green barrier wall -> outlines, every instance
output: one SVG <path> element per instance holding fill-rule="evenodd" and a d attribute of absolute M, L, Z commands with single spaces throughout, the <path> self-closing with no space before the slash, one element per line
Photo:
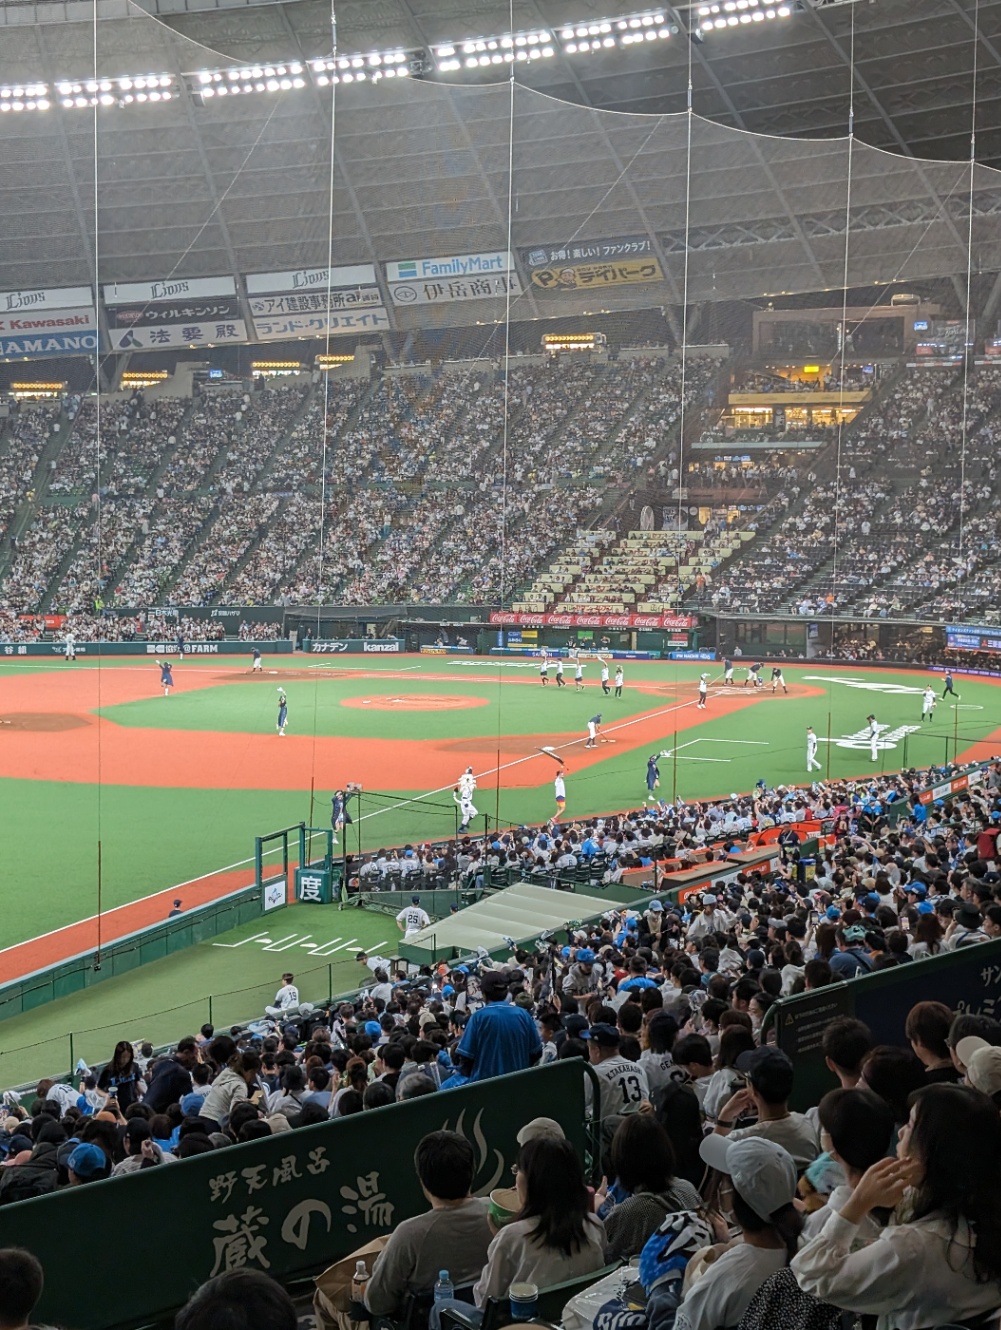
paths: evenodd
<path fill-rule="evenodd" d="M 904 1029 L 907 1012 L 919 1001 L 933 999 L 944 1003 L 957 1013 L 980 1013 L 996 1018 L 1001 1010 L 1001 939 L 882 971 L 781 1000 L 770 1009 L 768 1025 L 775 1025 L 778 1045 L 792 1057 L 796 1070 L 793 1107 L 801 1110 L 816 1104 L 838 1082 L 826 1068 L 821 1046 L 824 1030 L 832 1019 L 848 1015 L 863 1021 L 871 1030 L 875 1044 L 907 1046 Z"/>
<path fill-rule="evenodd" d="M 434 920 L 448 915 L 452 906 L 456 904 L 463 908 L 480 900 L 486 894 L 482 889 L 474 888 L 442 889 L 423 889 L 418 881 L 412 891 L 361 892 L 348 897 L 348 905 L 390 915 L 395 919 L 400 910 L 409 905 L 414 894 L 419 895 L 421 905 Z"/>
<path fill-rule="evenodd" d="M 584 1064 L 573 1059 L 504 1078 L 425 1097 L 115 1179 L 67 1189 L 54 1195 L 0 1208 L 0 1246 L 22 1246 L 34 1252 L 46 1269 L 46 1288 L 35 1319 L 87 1330 L 142 1324 L 173 1312 L 206 1278 L 239 1267 L 259 1269 L 282 1281 L 315 1272 L 427 1208 L 412 1165 L 415 1146 L 427 1132 L 444 1128 L 460 1132 L 472 1142 L 478 1163 L 473 1191 L 481 1195 L 510 1183 L 518 1130 L 537 1115 L 555 1118 L 584 1157 Z"/>
<path fill-rule="evenodd" d="M 91 951 L 14 981 L 0 986 L 0 1021 L 13 1017 L 175 953 L 196 943 L 208 940 L 261 916 L 261 893 L 255 884 L 171 919 L 107 944 L 101 948 L 101 969 L 94 970 L 95 953 Z"/>
<path fill-rule="evenodd" d="M 178 656 L 175 639 L 170 642 L 157 641 L 113 642 L 78 642 L 75 646 L 76 655 L 81 658 L 115 656 L 174 657 Z M 241 655 L 250 659 L 254 646 L 258 647 L 263 655 L 274 654 L 291 654 L 294 649 L 291 639 L 252 641 L 218 641 L 185 643 L 185 656 Z M 65 646 L 60 640 L 47 643 L 0 643 L 0 656 L 65 658 Z"/>

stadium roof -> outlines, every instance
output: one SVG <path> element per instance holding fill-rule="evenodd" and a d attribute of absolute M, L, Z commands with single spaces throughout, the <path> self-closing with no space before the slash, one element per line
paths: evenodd
<path fill-rule="evenodd" d="M 977 142 L 972 229 L 969 214 L 975 0 L 895 0 L 829 5 L 807 0 L 789 17 L 713 31 L 691 42 L 683 30 L 698 25 L 698 5 L 661 9 L 670 39 L 568 55 L 561 28 L 644 11 L 612 0 L 515 0 L 515 28 L 550 32 L 554 56 L 517 66 L 513 110 L 506 69 L 440 70 L 442 43 L 490 37 L 508 30 L 508 5 L 494 0 L 338 0 L 337 52 L 406 50 L 415 77 L 322 88 L 306 62 L 332 53 L 330 7 L 319 0 L 258 4 L 185 0 L 99 0 L 97 72 L 103 80 L 154 72 L 170 75 L 170 101 L 41 111 L 0 117 L 0 289 L 292 269 L 326 263 L 330 233 L 331 107 L 336 115 L 332 250 L 335 265 L 514 250 L 524 270 L 527 251 L 589 241 L 621 242 L 646 236 L 661 279 L 560 295 L 559 313 L 680 302 L 685 284 L 684 239 L 689 236 L 688 297 L 693 301 L 832 289 L 844 283 L 846 219 L 849 231 L 847 278 L 854 287 L 965 274 L 969 238 L 976 273 L 1001 271 L 1001 82 L 1001 0 L 979 0 Z M 0 55 L 0 83 L 86 81 L 94 74 L 90 0 L 6 0 Z M 199 94 L 197 72 L 282 61 L 303 63 L 303 88 L 210 100 Z M 398 327 L 491 320 L 504 313 L 503 299 L 395 310 Z M 516 317 L 553 313 L 552 294 L 523 281 Z M 855 19 L 855 143 L 847 142 L 850 30 Z M 685 114 L 690 60 L 695 117 Z"/>

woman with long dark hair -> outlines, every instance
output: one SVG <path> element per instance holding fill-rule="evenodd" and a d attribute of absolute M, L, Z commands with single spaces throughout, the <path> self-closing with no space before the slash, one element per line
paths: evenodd
<path fill-rule="evenodd" d="M 107 1092 L 109 1096 L 116 1099 L 120 1110 L 123 1114 L 138 1098 L 140 1076 L 133 1046 L 130 1042 L 123 1040 L 117 1043 L 111 1060 L 106 1064 L 100 1073 L 97 1084 L 99 1089 Z"/>
<path fill-rule="evenodd" d="M 879 1315 L 879 1330 L 918 1330 L 922 1327 L 962 1322 L 1001 1306 L 1001 1119 L 995 1106 L 980 1092 L 968 1087 L 940 1083 L 927 1086 L 912 1095 L 910 1117 L 899 1138 L 896 1157 L 884 1159 L 868 1168 L 839 1212 L 832 1214 L 814 1239 L 806 1244 L 791 1263 L 801 1289 L 852 1313 Z M 857 1248 L 864 1220 L 876 1208 L 896 1209 L 895 1219 L 875 1240 Z"/>
<path fill-rule="evenodd" d="M 580 1158 L 572 1145 L 566 1140 L 546 1136 L 529 1139 L 520 1149 L 516 1169 L 516 1187 L 521 1207 L 515 1220 L 501 1229 L 488 1248 L 487 1264 L 473 1292 L 476 1305 L 481 1308 L 488 1298 L 506 1298 L 512 1283 L 533 1283 L 541 1289 L 600 1270 L 604 1264 L 604 1227 L 592 1212 L 592 1198 L 586 1186 Z"/>
<path fill-rule="evenodd" d="M 716 1060 L 716 1068 L 706 1090 L 704 1109 L 707 1118 L 713 1119 L 722 1107 L 743 1085 L 743 1077 L 734 1070 L 737 1059 L 744 1052 L 753 1051 L 756 1045 L 751 1030 L 741 1025 L 728 1025 L 721 1033 L 719 1051 Z"/>
<path fill-rule="evenodd" d="M 919 959 L 927 958 L 938 954 L 944 950 L 942 941 L 943 929 L 936 914 L 932 912 L 925 912 L 919 914 L 912 936 L 909 952 L 912 958 Z"/>

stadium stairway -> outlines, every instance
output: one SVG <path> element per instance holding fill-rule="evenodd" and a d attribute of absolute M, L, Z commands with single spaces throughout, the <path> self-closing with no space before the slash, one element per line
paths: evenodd
<path fill-rule="evenodd" d="M 335 500 L 333 478 L 342 465 L 337 455 L 347 447 L 353 433 L 359 429 L 365 413 L 373 408 L 381 381 L 379 377 L 374 376 L 369 382 L 366 390 L 351 409 L 344 420 L 327 436 L 327 468 L 328 472 L 327 501 L 328 509 Z M 293 548 L 285 577 L 285 584 L 293 583 L 301 579 L 310 560 L 316 557 L 316 545 L 317 523 L 290 532 L 290 543 L 298 535 L 298 549 Z M 263 529 L 248 549 L 240 565 L 226 581 L 220 599 L 225 600 L 227 590 L 256 557 L 266 533 Z M 261 488 L 275 480 L 274 467 L 279 457 L 277 452 L 271 463 L 258 479 L 258 487 Z M 303 484 L 303 492 L 317 497 L 317 512 L 323 485 L 321 477 L 317 482 Z M 282 488 L 287 488 L 289 476 L 282 477 Z M 322 394 L 317 396 L 322 404 Z"/>
<path fill-rule="evenodd" d="M 0 550 L 0 586 L 5 582 L 12 560 L 11 540 L 21 538 L 41 508 L 52 472 L 52 463 L 56 461 L 71 436 L 73 423 L 63 411 L 57 418 L 58 430 L 53 429 L 40 452 L 38 460 L 24 494 L 10 521 L 3 546 Z"/>
<path fill-rule="evenodd" d="M 175 580 L 177 566 L 186 555 L 192 542 L 205 527 L 212 504 L 207 492 L 209 471 L 222 467 L 226 450 L 231 444 L 230 422 L 222 414 L 222 407 L 238 407 L 239 395 L 231 393 L 225 399 L 195 400 L 184 435 L 176 431 L 178 443 L 161 474 L 163 497 L 158 499 L 147 518 L 149 530 L 136 545 L 130 562 L 122 567 L 116 580 L 109 583 L 113 594 L 125 579 L 127 592 L 126 601 L 131 604 L 161 604 L 165 588 Z M 176 556 L 160 546 L 167 534 L 174 535 L 186 531 L 183 544 Z M 207 459 L 203 464 L 192 459 L 210 434 L 213 441 Z"/>
<path fill-rule="evenodd" d="M 252 493 L 260 495 L 274 494 L 287 491 L 289 484 L 289 475 L 277 475 L 278 464 L 282 461 L 293 438 L 313 411 L 322 411 L 323 397 L 321 387 L 315 386 L 306 394 L 299 409 L 286 430 L 275 442 L 253 482 Z M 272 525 L 272 518 L 259 522 L 250 543 L 228 573 L 221 586 L 217 600 L 225 600 L 225 593 L 252 561 Z M 348 419 L 354 418 L 361 406 L 360 402 Z"/>

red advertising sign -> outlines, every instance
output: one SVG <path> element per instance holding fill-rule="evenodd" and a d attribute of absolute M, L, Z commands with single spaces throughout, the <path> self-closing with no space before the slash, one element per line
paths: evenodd
<path fill-rule="evenodd" d="M 918 795 L 919 802 L 926 805 L 982 783 L 984 779 L 984 770 L 980 768 L 966 775 L 957 777 L 925 790 Z"/>
<path fill-rule="evenodd" d="M 494 611 L 490 615 L 490 623 L 503 626 L 521 627 L 601 628 L 686 630 L 695 627 L 697 621 L 694 616 L 661 614 L 657 615 L 629 614 L 612 615 L 608 614 L 556 613 L 536 614 Z"/>

